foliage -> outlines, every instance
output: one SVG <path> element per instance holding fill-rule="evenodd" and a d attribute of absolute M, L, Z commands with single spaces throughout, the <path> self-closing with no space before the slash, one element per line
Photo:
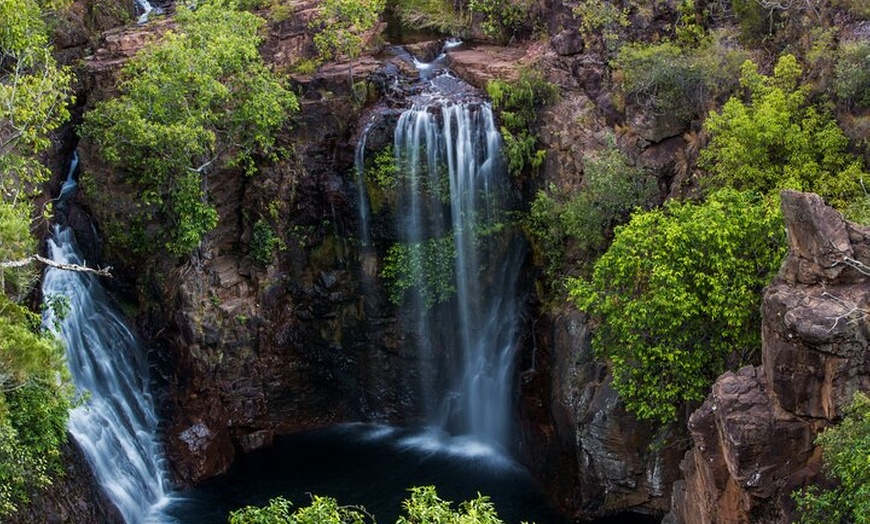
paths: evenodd
<path fill-rule="evenodd" d="M 740 27 L 742 41 L 753 45 L 761 43 L 765 37 L 771 33 L 773 28 L 772 21 L 774 14 L 766 11 L 758 0 L 731 0 L 731 7 Z"/>
<path fill-rule="evenodd" d="M 656 178 L 640 169 L 628 165 L 628 160 L 611 141 L 607 148 L 584 159 L 584 175 L 582 188 L 575 194 L 563 195 L 553 186 L 548 192 L 540 191 L 533 202 L 526 223 L 526 229 L 536 241 L 539 249 L 547 259 L 547 272 L 552 276 L 561 266 L 568 245 L 580 252 L 571 259 L 592 260 L 607 248 L 607 244 L 612 237 L 614 227 L 627 221 L 631 212 L 636 208 L 645 207 L 652 203 L 657 193 Z"/>
<path fill-rule="evenodd" d="M 292 503 L 280 497 L 271 500 L 269 505 L 261 508 L 249 506 L 231 513 L 229 520 L 230 524 L 357 524 L 374 523 L 375 519 L 363 509 L 358 507 L 339 506 L 336 500 L 328 497 L 313 496 L 312 505 L 292 511 Z M 411 488 L 411 497 L 403 501 L 402 505 L 405 514 L 399 517 L 395 524 L 503 524 L 489 498 L 481 495 L 474 499 L 462 502 L 457 509 L 453 509 L 450 502 L 440 498 L 433 486 Z"/>
<path fill-rule="evenodd" d="M 289 113 L 298 109 L 297 99 L 264 64 L 258 52 L 259 38 L 256 33 L 265 21 L 250 13 L 238 11 L 233 0 L 205 0 L 192 11 L 180 5 L 176 18 L 180 30 L 167 33 L 162 41 L 147 47 L 133 58 L 122 70 L 121 97 L 99 103 L 85 117 L 83 132 L 100 146 L 100 152 L 106 160 L 126 170 L 128 179 L 140 187 L 144 206 L 150 212 L 158 211 L 167 217 L 172 226 L 164 245 L 172 254 L 189 253 L 217 223 L 217 211 L 207 200 L 207 173 L 213 166 L 242 167 L 247 174 L 255 173 L 254 155 L 265 154 L 274 159 L 275 133 L 285 121 Z"/>
<path fill-rule="evenodd" d="M 684 48 L 693 48 L 699 46 L 705 37 L 705 29 L 699 20 L 700 14 L 696 8 L 694 0 L 682 0 L 677 7 L 679 17 L 675 26 L 674 31 L 678 45 Z"/>
<path fill-rule="evenodd" d="M 65 425 L 70 404 L 71 394 L 61 346 L 51 335 L 41 330 L 39 317 L 20 305 L 10 301 L 5 294 L 0 293 L 0 516 L 14 512 L 18 503 L 28 500 L 28 494 L 51 483 L 51 476 L 60 472 L 60 447 L 67 441 Z"/>
<path fill-rule="evenodd" d="M 419 243 L 407 244 L 397 243 L 390 247 L 387 253 L 381 276 L 388 281 L 391 301 L 398 305 L 408 299 L 408 295 L 412 294 L 427 308 L 448 300 L 455 291 L 453 270 L 456 253 L 453 234 L 438 238 L 432 238 Z"/>
<path fill-rule="evenodd" d="M 870 522 L 870 464 L 867 459 L 870 455 L 870 399 L 865 393 L 857 392 L 850 405 L 845 411 L 845 417 L 839 425 L 826 429 L 817 438 L 816 443 L 822 447 L 825 468 L 830 477 L 838 483 L 835 487 L 826 490 L 816 486 L 804 489 L 794 494 L 800 516 L 800 524 L 865 524 Z"/>
<path fill-rule="evenodd" d="M 493 505 L 488 497 L 480 495 L 475 499 L 460 503 L 458 510 L 453 510 L 449 501 L 442 500 L 433 486 L 411 488 L 411 497 L 403 502 L 403 509 L 407 515 L 400 516 L 396 524 L 425 524 L 432 523 L 455 524 L 502 524 Z"/>
<path fill-rule="evenodd" d="M 834 71 L 834 81 L 833 88 L 838 98 L 844 101 L 852 107 L 870 109 L 870 42 L 864 41 L 858 41 L 841 44 L 839 54 Z"/>
<path fill-rule="evenodd" d="M 31 194 L 36 186 L 47 178 L 47 171 L 36 156 L 50 145 L 48 133 L 70 118 L 66 103 L 71 102 L 71 75 L 68 68 L 59 67 L 52 56 L 45 19 L 46 12 L 63 6 L 61 1 L 5 0 L 0 5 L 0 71 L 0 174 L 0 198 L 10 201 Z"/>
<path fill-rule="evenodd" d="M 806 104 L 807 89 L 798 85 L 802 71 L 792 55 L 784 55 L 777 63 L 773 76 L 765 76 L 757 72 L 756 66 L 748 60 L 742 67 L 741 83 L 749 93 L 749 103 L 732 96 L 720 113 L 711 113 L 704 125 L 711 135 L 710 143 L 701 153 L 702 165 L 710 171 L 718 183 L 765 193 L 783 188 L 816 192 L 833 205 L 844 208 L 863 195 L 861 161 L 846 152 L 848 140 L 831 116 Z"/>
<path fill-rule="evenodd" d="M 374 521 L 362 510 L 356 507 L 338 506 L 336 499 L 314 495 L 310 505 L 293 511 L 291 502 L 281 497 L 270 500 L 268 506 L 262 507 L 250 506 L 231 512 L 229 519 L 229 524 L 361 524 Z"/>
<path fill-rule="evenodd" d="M 569 294 L 579 307 L 600 321 L 592 338 L 595 351 L 612 362 L 613 385 L 630 410 L 642 419 L 672 420 L 680 403 L 702 399 L 729 359 L 745 360 L 746 355 L 760 344 L 760 292 L 777 271 L 786 247 L 777 203 L 760 199 L 756 194 L 725 188 L 711 194 L 703 204 L 671 201 L 662 209 L 635 213 L 627 224 L 616 228 L 613 244 L 595 264 L 592 279 L 569 279 Z"/>
<path fill-rule="evenodd" d="M 343 57 L 354 59 L 358 56 L 363 46 L 363 40 L 362 35 L 374 27 L 386 5 L 386 0 L 325 0 L 320 6 L 319 14 L 311 20 L 310 26 L 320 31 L 314 36 L 314 43 L 322 59 L 326 60 Z"/>
<path fill-rule="evenodd" d="M 624 7 L 611 0 L 579 0 L 573 8 L 573 14 L 579 18 L 579 30 L 585 36 L 600 35 L 608 49 L 614 50 L 619 41 L 619 32 L 630 25 L 628 17 L 630 11 L 629 7 Z"/>
<path fill-rule="evenodd" d="M 527 19 L 530 6 L 526 0 L 469 0 L 468 6 L 471 12 L 481 15 L 480 25 L 486 35 L 492 38 L 496 38 L 502 42 L 507 42 L 515 36 L 522 28 Z"/>
<path fill-rule="evenodd" d="M 260 264 L 265 265 L 271 262 L 274 251 L 282 246 L 282 242 L 280 238 L 276 236 L 274 231 L 267 221 L 260 219 L 254 224 L 250 243 L 249 252 L 252 259 Z"/>
<path fill-rule="evenodd" d="M 658 45 L 628 44 L 622 47 L 613 64 L 623 72 L 623 88 L 628 97 L 640 106 L 657 114 L 673 114 L 683 120 L 688 121 L 696 114 L 704 98 L 704 83 L 701 74 L 688 60 L 679 47 L 671 43 L 663 43 Z"/>
<path fill-rule="evenodd" d="M 492 80 L 487 83 L 487 91 L 498 114 L 501 122 L 500 130 L 504 141 L 503 152 L 511 175 L 519 175 L 528 169 L 538 169 L 543 162 L 546 152 L 538 148 L 538 142 L 535 130 L 537 119 L 537 112 L 541 107 L 554 101 L 558 92 L 556 86 L 546 81 L 541 74 L 531 70 L 524 70 L 516 81 Z"/>
<path fill-rule="evenodd" d="M 391 6 L 392 10 L 404 26 L 415 29 L 424 30 L 434 30 L 443 34 L 458 36 L 466 32 L 466 28 L 470 25 L 469 12 L 454 9 L 453 1 L 445 0 L 396 0 Z"/>
<path fill-rule="evenodd" d="M 64 2 L 53 0 L 4 0 L 0 5 L 0 100 L 0 263 L 22 260 L 36 252 L 36 242 L 30 231 L 33 209 L 30 198 L 47 178 L 48 170 L 40 163 L 39 156 L 50 144 L 49 133 L 68 119 L 72 77 L 68 69 L 57 66 L 52 56 L 46 19 L 53 11 L 64 7 Z M 52 475 L 60 472 L 60 446 L 67 441 L 65 426 L 71 395 L 62 349 L 53 336 L 43 331 L 39 317 L 21 304 L 32 289 L 36 274 L 30 266 L 0 268 L 0 521 L 10 514 L 36 490 L 50 484 Z"/>

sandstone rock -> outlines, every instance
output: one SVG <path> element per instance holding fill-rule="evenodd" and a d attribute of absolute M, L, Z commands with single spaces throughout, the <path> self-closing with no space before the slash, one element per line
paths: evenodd
<path fill-rule="evenodd" d="M 675 493 L 671 518 L 676 522 L 696 523 L 769 522 L 792 522 L 790 495 L 793 490 L 818 479 L 821 452 L 812 444 L 819 430 L 838 420 L 855 391 L 870 389 L 870 323 L 867 315 L 870 291 L 863 269 L 867 264 L 867 229 L 845 221 L 839 213 L 824 205 L 817 195 L 783 191 L 782 204 L 790 248 L 779 275 L 764 293 L 762 312 L 762 367 L 749 367 L 719 377 L 705 403 L 692 415 L 689 425 L 694 445 L 682 463 L 685 484 Z"/>
<path fill-rule="evenodd" d="M 585 317 L 577 312 L 565 312 L 553 319 L 552 336 L 539 341 L 540 346 L 549 348 L 547 352 L 538 351 L 539 373 L 550 374 L 551 385 L 541 404 L 549 414 L 530 413 L 532 420 L 552 418 L 553 426 L 537 425 L 537 431 L 547 430 L 545 437 L 546 449 L 529 450 L 532 470 L 548 481 L 547 490 L 557 494 L 561 504 L 580 518 L 590 518 L 628 510 L 663 513 L 670 504 L 670 487 L 679 477 L 679 461 L 685 450 L 680 444 L 680 438 L 670 429 L 656 429 L 650 424 L 640 422 L 624 408 L 615 391 L 610 387 L 611 377 L 605 363 L 594 358 L 589 341 L 589 333 Z M 524 387 L 524 398 L 533 398 L 532 392 L 526 390 L 534 385 L 531 379 Z M 573 461 L 567 461 L 564 457 L 573 457 Z"/>

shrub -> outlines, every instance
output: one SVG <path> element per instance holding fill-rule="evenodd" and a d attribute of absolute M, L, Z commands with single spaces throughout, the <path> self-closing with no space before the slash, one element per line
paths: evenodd
<path fill-rule="evenodd" d="M 230 524 L 374 524 L 375 519 L 362 508 L 354 506 L 339 506 L 336 500 L 328 497 L 313 496 L 311 505 L 292 511 L 292 503 L 282 498 L 272 499 L 268 506 L 260 508 L 251 506 L 232 512 L 229 519 Z M 462 502 L 457 509 L 453 509 L 450 502 L 440 498 L 433 486 L 411 488 L 411 497 L 402 502 L 404 514 L 397 519 L 396 524 L 504 524 L 499 518 L 495 508 L 488 497 L 480 495 L 475 499 Z"/>
<path fill-rule="evenodd" d="M 543 106 L 555 100 L 558 92 L 556 86 L 546 81 L 541 74 L 530 70 L 524 70 L 518 80 L 512 82 L 496 79 L 488 82 L 487 91 L 499 116 L 501 133 L 504 141 L 503 152 L 511 175 L 519 175 L 528 169 L 538 169 L 543 162 L 546 152 L 539 149 L 535 129 L 537 121 L 537 111 Z"/>
<path fill-rule="evenodd" d="M 265 220 L 261 219 L 254 224 L 250 243 L 249 252 L 252 259 L 262 265 L 267 265 L 272 259 L 275 249 L 282 245 L 281 239 L 276 236 L 274 231 L 270 225 Z"/>
<path fill-rule="evenodd" d="M 628 165 L 628 161 L 612 142 L 603 150 L 593 154 L 585 159 L 583 186 L 578 193 L 571 195 L 561 195 L 554 187 L 547 192 L 540 191 L 533 202 L 526 223 L 526 229 L 536 241 L 541 253 L 546 259 L 547 273 L 553 276 L 562 265 L 567 248 L 579 251 L 570 260 L 592 260 L 605 249 L 612 236 L 614 227 L 627 221 L 630 214 L 635 208 L 646 207 L 653 202 L 657 193 L 656 178 L 640 169 Z"/>
<path fill-rule="evenodd" d="M 508 41 L 520 31 L 527 20 L 530 6 L 526 0 L 469 0 L 468 6 L 471 12 L 481 15 L 481 27 L 486 35 L 504 42 Z"/>
<path fill-rule="evenodd" d="M 822 447 L 825 472 L 837 483 L 835 487 L 826 490 L 816 486 L 806 488 L 793 494 L 800 516 L 799 524 L 824 524 L 863 523 L 870 522 L 870 467 L 867 462 L 870 455 L 870 399 L 865 393 L 857 392 L 854 396 L 852 402 L 845 411 L 845 417 L 839 425 L 824 430 L 816 439 L 816 444 Z"/>
<path fill-rule="evenodd" d="M 834 70 L 834 81 L 833 85 L 834 91 L 838 98 L 854 108 L 870 108 L 870 42 L 862 41 L 845 43 L 840 46 L 838 57 Z"/>
<path fill-rule="evenodd" d="M 398 0 L 390 7 L 404 26 L 414 29 L 423 30 L 433 30 L 443 34 L 456 36 L 465 33 L 470 24 L 469 13 L 455 10 L 452 2 L 445 0 Z"/>
<path fill-rule="evenodd" d="M 711 135 L 708 146 L 701 152 L 701 164 L 711 173 L 717 183 L 765 193 L 787 188 L 818 193 L 830 203 L 842 209 L 847 209 L 851 202 L 864 196 L 861 183 L 863 175 L 859 159 L 845 152 L 849 141 L 830 115 L 806 104 L 806 88 L 799 86 L 801 70 L 793 56 L 785 55 L 778 61 L 773 76 L 760 75 L 751 61 L 744 62 L 741 83 L 749 93 L 751 99 L 746 104 L 735 96 L 728 100 L 720 113 L 711 113 L 704 125 Z"/>
<path fill-rule="evenodd" d="M 696 65 L 692 57 L 675 44 L 667 42 L 655 45 L 639 44 L 627 44 L 622 47 L 613 63 L 614 66 L 622 71 L 622 87 L 628 98 L 641 108 L 656 115 L 673 115 L 686 123 L 699 113 L 707 97 L 707 80 L 701 68 Z"/>
<path fill-rule="evenodd" d="M 642 419 L 671 421 L 683 402 L 701 400 L 729 361 L 741 363 L 760 345 L 760 307 L 762 290 L 778 269 L 786 247 L 778 203 L 762 200 L 757 194 L 725 188 L 711 194 L 704 203 L 672 202 L 657 210 L 636 212 L 627 224 L 617 227 L 613 243 L 595 265 L 591 279 L 568 279 L 569 294 L 579 307 L 598 320 L 592 340 L 595 353 L 612 363 L 613 385 L 629 409 Z"/>

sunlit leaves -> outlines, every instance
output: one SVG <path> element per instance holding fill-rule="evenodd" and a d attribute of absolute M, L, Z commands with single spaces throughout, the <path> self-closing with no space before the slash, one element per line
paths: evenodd
<path fill-rule="evenodd" d="M 861 183 L 863 176 L 860 160 L 846 152 L 848 140 L 830 115 L 806 104 L 807 89 L 799 85 L 801 70 L 793 56 L 785 55 L 778 61 L 773 76 L 761 75 L 754 64 L 748 61 L 743 65 L 741 83 L 751 95 L 748 103 L 735 96 L 726 103 L 720 113 L 711 113 L 704 125 L 711 134 L 710 144 L 701 153 L 702 162 L 719 183 L 764 192 L 787 188 L 818 193 L 830 203 L 842 209 L 848 208 L 856 199 L 865 197 Z"/>
<path fill-rule="evenodd" d="M 375 519 L 362 508 L 351 506 L 339 506 L 336 500 L 328 497 L 313 496 L 311 505 L 293 511 L 292 504 L 284 498 L 279 497 L 271 500 L 268 505 L 260 508 L 251 506 L 232 512 L 229 519 L 230 524 L 375 524 Z M 412 487 L 410 497 L 402 502 L 403 515 L 398 518 L 395 524 L 503 524 L 488 496 L 479 495 L 474 499 L 460 503 L 458 508 L 454 509 L 450 501 L 440 499 L 434 486 Z"/>
<path fill-rule="evenodd" d="M 822 447 L 825 469 L 829 476 L 838 483 L 833 489 L 824 490 L 814 486 L 800 491 L 795 496 L 801 517 L 799 523 L 804 524 L 839 524 L 843 523 L 866 524 L 870 523 L 870 398 L 864 393 L 858 391 L 847 409 L 843 421 L 837 426 L 826 429 L 817 439 L 817 444 Z"/>
<path fill-rule="evenodd" d="M 216 166 L 241 167 L 248 175 L 256 172 L 255 155 L 275 158 L 275 133 L 298 107 L 297 97 L 263 63 L 258 50 L 261 39 L 257 34 L 265 21 L 251 13 L 238 11 L 231 0 L 214 0 L 200 3 L 195 12 L 179 6 L 179 31 L 167 33 L 162 41 L 147 47 L 124 67 L 120 86 L 121 96 L 98 104 L 85 118 L 84 133 L 96 140 L 105 159 L 126 169 L 131 180 L 141 187 L 142 201 L 168 216 L 172 226 L 164 243 L 170 252 L 180 254 L 190 252 L 217 223 L 217 212 L 209 202 L 206 189 L 207 173 Z"/>
<path fill-rule="evenodd" d="M 723 370 L 727 361 L 740 362 L 760 345 L 760 292 L 777 271 L 786 246 L 777 202 L 766 202 L 752 193 L 724 189 L 711 194 L 704 203 L 671 202 L 662 209 L 635 213 L 626 225 L 618 227 L 612 245 L 595 265 L 591 280 L 574 279 L 569 282 L 570 295 L 579 306 L 599 320 L 592 342 L 597 354 L 610 359 L 616 388 L 627 407 L 641 418 L 665 421 L 673 419 L 681 402 L 703 399 L 713 379 Z"/>

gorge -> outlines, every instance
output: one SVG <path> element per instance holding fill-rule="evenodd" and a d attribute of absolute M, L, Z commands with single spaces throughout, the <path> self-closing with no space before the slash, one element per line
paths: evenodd
<path fill-rule="evenodd" d="M 405 490 L 418 482 L 436 484 L 444 497 L 458 502 L 481 492 L 492 496 L 504 521 L 585 522 L 604 517 L 616 522 L 796 522 L 791 492 L 822 481 L 822 452 L 814 436 L 841 421 L 854 393 L 870 388 L 867 356 L 868 229 L 808 193 L 786 192 L 780 196 L 790 253 L 759 302 L 762 344 L 711 377 L 705 397 L 684 402 L 667 424 L 637 418 L 617 391 L 613 365 L 592 342 L 601 320 L 565 297 L 564 281 L 592 274 L 593 263 L 633 213 L 672 209 L 662 202 L 708 202 L 708 165 L 700 158 L 712 140 L 704 115 L 741 91 L 735 73 L 749 41 L 721 18 L 698 16 L 720 56 L 694 62 L 685 71 L 719 68 L 718 86 L 690 84 L 707 106 L 682 97 L 680 110 L 664 111 L 631 88 L 631 57 L 614 52 L 606 31 L 588 33 L 586 2 L 533 2 L 526 6 L 528 22 L 501 42 L 482 31 L 485 15 L 474 11 L 465 41 L 380 25 L 364 34 L 364 51 L 351 62 L 324 62 L 309 70 L 319 2 L 260 3 L 255 11 L 267 19 L 258 54 L 293 87 L 300 110 L 274 133 L 274 151 L 251 156 L 259 172 L 250 176 L 242 163 L 203 168 L 203 200 L 214 207 L 218 223 L 189 254 L 169 254 L 162 233 L 175 225 L 164 209 L 140 225 L 130 219 L 143 211 L 139 174 L 106 158 L 104 148 L 90 135 L 74 137 L 83 113 L 118 95 L 120 68 L 145 46 L 179 30 L 172 5 L 137 26 L 88 19 L 96 6 L 80 0 L 58 46 L 81 77 L 72 125 L 58 133 L 50 164 L 58 225 L 42 230 L 52 260 L 115 266 L 111 280 L 49 268 L 42 279 L 42 297 L 69 296 L 71 312 L 61 320 L 45 317 L 46 326 L 58 325 L 68 351 L 114 351 L 111 356 L 67 357 L 75 382 L 90 395 L 71 415 L 69 429 L 82 451 L 66 451 L 67 468 L 82 482 L 60 480 L 9 522 L 224 522 L 229 511 L 282 493 L 304 506 L 310 492 L 336 496 L 342 504 L 365 504 L 383 523 L 395 520 Z M 651 180 L 652 191 L 605 225 L 571 216 L 572 197 L 590 190 L 608 168 L 628 180 L 637 169 Z M 629 1 L 630 20 L 607 29 L 653 49 L 685 22 L 676 3 L 653 3 L 648 13 Z M 837 122 L 850 133 L 848 153 L 868 165 L 860 124 L 867 112 L 854 97 L 837 105 Z M 508 96 L 483 95 L 493 81 L 506 81 L 534 116 L 524 124 L 532 137 L 520 174 L 509 169 L 525 139 Z M 868 38 L 866 14 L 830 5 L 841 45 Z M 530 217 L 543 208 L 541 193 L 553 204 L 543 223 L 563 235 L 545 239 Z M 537 95 L 531 69 L 559 93 L 551 99 Z M 116 433 L 110 460 L 94 458 L 108 433 Z M 138 471 L 135 482 L 106 477 L 106 470 Z M 758 55 L 763 78 L 773 78 L 773 58 Z M 600 239 L 590 252 L 580 238 L 598 227 Z M 689 44 L 671 56 L 671 65 L 692 59 Z M 606 193 L 584 208 L 611 210 Z M 80 472 L 84 461 L 92 465 L 95 480 Z M 79 188 L 63 182 L 76 171 Z M 623 186 L 613 183 L 609 195 L 622 195 Z M 74 149 L 77 166 L 65 166 Z"/>

